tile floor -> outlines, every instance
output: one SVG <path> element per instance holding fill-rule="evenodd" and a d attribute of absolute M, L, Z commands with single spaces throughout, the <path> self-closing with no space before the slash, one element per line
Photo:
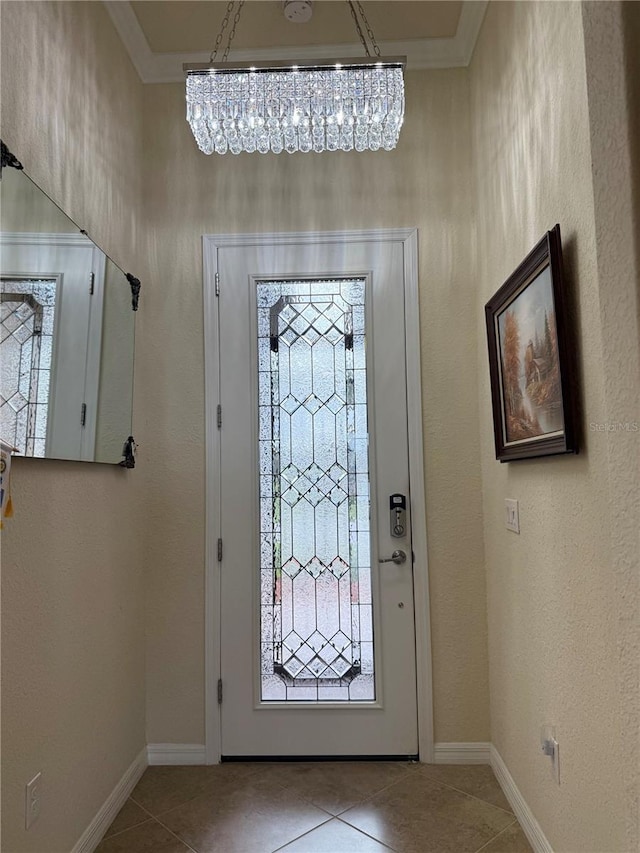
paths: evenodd
<path fill-rule="evenodd" d="M 480 853 L 530 853 L 531 849 L 489 766 L 453 766 L 376 762 L 262 764 L 229 763 L 215 766 L 148 767 L 95 853 L 284 853 Z"/>

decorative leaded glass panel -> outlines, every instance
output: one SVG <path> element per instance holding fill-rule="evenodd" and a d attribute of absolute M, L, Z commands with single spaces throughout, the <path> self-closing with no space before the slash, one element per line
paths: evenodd
<path fill-rule="evenodd" d="M 0 289 L 0 437 L 15 448 L 21 455 L 44 457 L 45 453 L 51 373 L 56 292 L 56 280 L 3 280 Z"/>
<path fill-rule="evenodd" d="M 375 700 L 370 554 L 368 438 L 365 342 L 365 281 L 361 279 L 259 282 L 257 286 L 258 337 L 261 560 L 261 653 L 262 697 L 263 701 L 371 701 Z"/>

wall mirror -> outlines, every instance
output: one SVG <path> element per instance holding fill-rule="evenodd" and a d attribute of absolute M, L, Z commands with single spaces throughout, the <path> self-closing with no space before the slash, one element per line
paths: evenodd
<path fill-rule="evenodd" d="M 132 431 L 132 406 L 135 317 L 131 284 L 123 273 L 21 169 L 4 167 L 0 174 L 0 439 L 15 448 L 15 455 L 120 464 L 125 444 Z"/>

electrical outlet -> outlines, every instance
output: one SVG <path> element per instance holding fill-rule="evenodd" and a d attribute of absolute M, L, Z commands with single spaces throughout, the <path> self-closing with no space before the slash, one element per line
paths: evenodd
<path fill-rule="evenodd" d="M 25 827 L 27 831 L 38 818 L 40 814 L 41 800 L 42 795 L 41 786 L 41 774 L 39 771 L 31 781 L 27 783 L 25 790 Z"/>
<path fill-rule="evenodd" d="M 514 499 L 505 499 L 505 524 L 506 528 L 518 534 L 520 533 L 519 520 L 519 510 L 518 501 Z"/>

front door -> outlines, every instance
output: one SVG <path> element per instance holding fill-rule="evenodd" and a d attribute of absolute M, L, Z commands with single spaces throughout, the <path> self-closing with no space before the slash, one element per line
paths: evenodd
<path fill-rule="evenodd" d="M 404 246 L 402 240 L 318 238 L 290 242 L 282 235 L 270 245 L 260 241 L 218 246 L 214 263 L 218 271 L 219 457 L 219 520 L 221 753 L 224 758 L 247 756 L 411 756 L 418 754 L 414 604 L 406 382 Z"/>

